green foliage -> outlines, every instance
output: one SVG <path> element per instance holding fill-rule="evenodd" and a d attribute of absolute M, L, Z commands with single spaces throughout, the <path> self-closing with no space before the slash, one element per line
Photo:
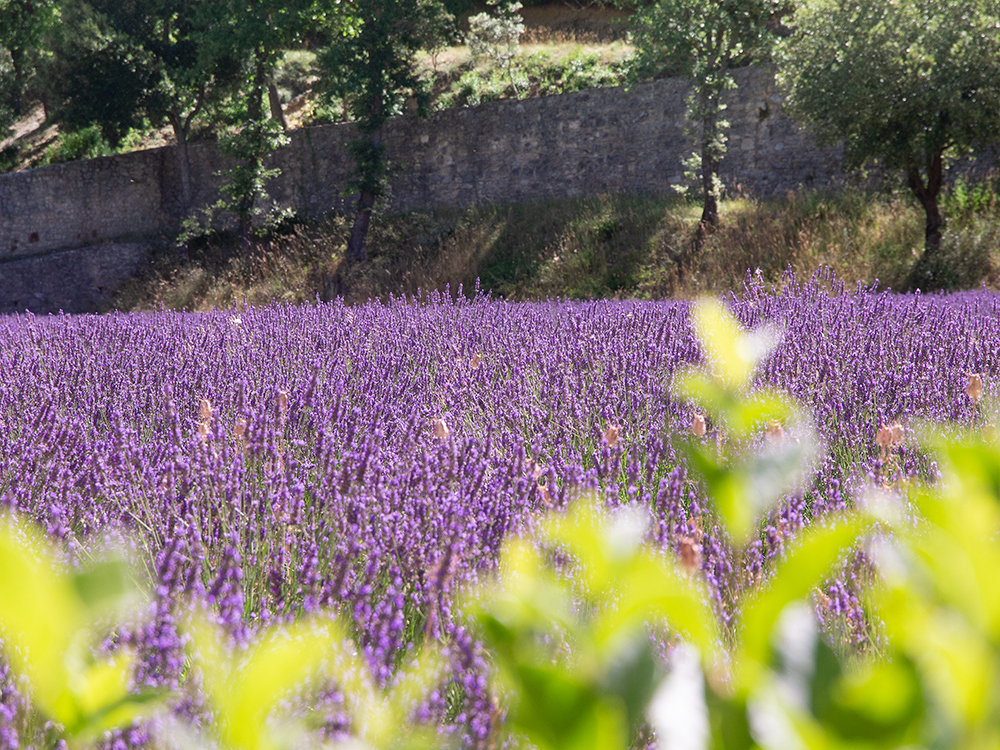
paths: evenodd
<path fill-rule="evenodd" d="M 28 94 L 33 83 L 37 68 L 47 51 L 43 40 L 56 21 L 57 16 L 55 0 L 0 0 L 0 134 L 14 120 L 22 115 Z"/>
<path fill-rule="evenodd" d="M 384 690 L 377 688 L 367 662 L 339 622 L 326 616 L 269 628 L 258 635 L 245 651 L 232 652 L 221 629 L 199 616 L 188 622 L 186 629 L 191 636 L 189 650 L 193 665 L 199 667 L 216 720 L 211 729 L 221 747 L 230 750 L 271 750 L 302 745 L 310 721 L 282 716 L 276 709 L 279 701 L 291 699 L 293 705 L 308 699 L 309 685 L 314 692 L 320 685 L 334 683 L 345 693 L 345 707 L 356 735 L 366 748 L 429 748 L 437 746 L 430 731 L 409 725 L 409 711 L 442 681 L 444 664 L 438 651 L 429 648 L 399 671 L 392 687 Z"/>
<path fill-rule="evenodd" d="M 809 123 L 822 144 L 843 143 L 846 169 L 858 169 L 869 163 L 904 172 L 907 185 L 926 210 L 925 267 L 918 268 L 911 284 L 940 289 L 935 277 L 941 260 L 933 257 L 940 247 L 942 221 L 937 202 L 949 161 L 1000 139 L 1000 38 L 995 31 L 1000 21 L 1000 5 L 994 0 L 970 3 L 963 0 L 905 0 L 889 3 L 875 1 L 817 0 L 802 4 L 795 14 L 795 32 L 782 47 L 780 80 L 788 95 L 789 110 Z"/>
<path fill-rule="evenodd" d="M 413 97 L 417 103 L 426 106 L 427 98 L 426 83 L 419 77 L 414 63 L 415 55 L 424 46 L 428 29 L 435 28 L 445 10 L 441 4 L 433 0 L 406 0 L 399 2 L 384 0 L 361 0 L 350 7 L 351 15 L 345 18 L 340 35 L 318 58 L 324 74 L 324 92 L 327 96 L 344 100 L 365 134 L 373 133 L 391 116 L 400 114 L 407 98 Z"/>
<path fill-rule="evenodd" d="M 76 160 L 93 158 L 110 155 L 116 152 L 104 137 L 99 125 L 94 124 L 81 130 L 63 134 L 58 143 L 49 149 L 44 160 L 46 164 L 53 164 Z"/>
<path fill-rule="evenodd" d="M 274 80 L 283 96 L 288 99 L 294 98 L 310 90 L 313 85 L 318 82 L 318 69 L 316 63 L 316 55 L 313 51 L 296 49 L 285 52 L 275 71 Z"/>
<path fill-rule="evenodd" d="M 58 51 L 46 66 L 46 83 L 52 103 L 55 117 L 70 130 L 83 130 L 96 123 L 100 128 L 102 137 L 115 147 L 128 131 L 140 124 L 152 99 L 158 76 L 151 55 L 133 40 L 119 33 L 104 15 L 89 5 L 81 3 L 69 3 L 63 9 L 63 22 L 53 34 L 49 44 Z"/>
<path fill-rule="evenodd" d="M 0 570 L 0 629 L 4 638 L 5 656 L 30 681 L 35 705 L 44 715 L 61 725 L 63 737 L 74 744 L 92 741 L 107 729 L 128 724 L 141 714 L 148 715 L 160 696 L 150 692 L 130 693 L 128 685 L 131 657 L 122 651 L 108 659 L 98 659 L 92 650 L 99 625 L 109 617 L 120 616 L 135 594 L 131 589 L 129 575 L 122 562 L 107 562 L 78 573 L 64 573 L 47 541 L 30 526 L 16 526 L 6 517 L 0 521 Z"/>
<path fill-rule="evenodd" d="M 505 72 L 516 92 L 519 87 L 513 73 L 513 63 L 519 52 L 521 35 L 524 31 L 524 25 L 518 13 L 522 6 L 520 2 L 501 2 L 496 0 L 488 3 L 496 9 L 496 14 L 481 13 L 468 18 L 469 30 L 464 37 L 474 60 L 486 58 L 497 68 Z"/>
<path fill-rule="evenodd" d="M 558 58 L 543 50 L 527 55 L 519 55 L 512 60 L 509 69 L 489 67 L 484 70 L 476 68 L 463 72 L 457 82 L 453 83 L 448 91 L 440 95 L 434 105 L 435 109 L 456 106 L 472 106 L 485 102 L 508 98 L 520 98 L 568 93 L 598 87 L 622 85 L 626 78 L 629 61 L 604 62 L 598 52 L 579 46 L 567 56 Z"/>
<path fill-rule="evenodd" d="M 426 114 L 429 98 L 426 82 L 417 73 L 414 56 L 427 44 L 436 45 L 447 27 L 450 15 L 439 0 L 358 0 L 346 7 L 339 19 L 339 35 L 319 57 L 324 74 L 325 94 L 328 98 L 342 100 L 357 121 L 361 137 L 350 147 L 356 159 L 351 187 L 359 192 L 356 218 L 348 248 L 352 259 L 360 260 L 365 258 L 365 245 L 370 217 L 377 202 L 384 196 L 390 166 L 384 157 L 381 130 L 386 119 L 400 113 L 408 98 L 415 102 L 417 113 Z"/>
<path fill-rule="evenodd" d="M 238 164 L 219 173 L 223 180 L 220 190 L 226 198 L 226 207 L 241 218 L 256 216 L 267 209 L 259 204 L 267 201 L 266 183 L 281 173 L 278 169 L 265 167 L 264 158 L 278 148 L 288 143 L 289 139 L 278 122 L 271 119 L 248 123 L 241 129 L 228 131 L 220 140 L 219 147 L 221 152 L 236 159 Z"/>
<path fill-rule="evenodd" d="M 787 0 L 749 0 L 740 2 L 709 0 L 659 0 L 637 11 L 632 24 L 632 41 L 637 49 L 633 72 L 636 78 L 651 77 L 664 70 L 692 77 L 693 87 L 688 99 L 688 119 L 692 126 L 688 134 L 697 144 L 701 162 L 701 180 L 705 207 L 702 222 L 713 226 L 718 222 L 717 205 L 722 187 L 717 176 L 719 163 L 725 154 L 728 122 L 721 117 L 725 107 L 721 100 L 722 92 L 734 86 L 729 70 L 734 66 L 767 57 L 772 41 L 767 25 L 787 9 Z"/>
<path fill-rule="evenodd" d="M 965 219 L 994 210 L 998 202 L 997 181 L 984 181 L 971 183 L 962 177 L 958 177 L 954 182 L 944 193 L 942 199 L 942 210 L 951 219 Z"/>
<path fill-rule="evenodd" d="M 0 150 L 0 173 L 12 171 L 16 168 L 19 162 L 20 154 L 20 146 L 15 142 Z"/>
<path fill-rule="evenodd" d="M 698 332 L 704 355 L 711 373 L 689 371 L 678 376 L 676 390 L 695 404 L 703 421 L 705 410 L 712 417 L 715 440 L 714 446 L 693 440 L 686 448 L 691 467 L 701 474 L 732 539 L 739 545 L 745 544 L 756 529 L 758 517 L 791 488 L 797 478 L 798 468 L 804 465 L 814 451 L 815 436 L 802 424 L 795 425 L 800 433 L 795 440 L 769 440 L 763 452 L 745 457 L 747 443 L 766 425 L 781 427 L 797 421 L 793 406 L 778 394 L 760 389 L 746 397 L 755 365 L 768 354 L 780 337 L 777 331 L 765 328 L 750 334 L 743 332 L 735 319 L 719 302 L 702 301 L 692 310 L 692 322 Z M 696 432 L 705 433 L 704 421 Z"/>
<path fill-rule="evenodd" d="M 540 750 L 559 748 L 627 748 L 639 730 L 661 670 L 652 651 L 645 623 L 653 617 L 667 617 L 672 626 L 711 653 L 717 642 L 715 620 L 698 585 L 685 572 L 641 546 L 645 518 L 624 512 L 610 521 L 600 510 L 581 503 L 566 516 L 552 518 L 537 543 L 518 538 L 506 544 L 501 560 L 502 589 L 491 595 L 482 594 L 477 616 L 498 664 L 501 689 L 510 695 L 509 731 L 525 735 Z M 554 545 L 573 556 L 585 587 L 584 602 L 549 568 L 539 547 Z"/>
<path fill-rule="evenodd" d="M 299 622 L 286 629 L 274 628 L 260 635 L 244 654 L 230 654 L 220 630 L 202 619 L 195 619 L 187 628 L 191 635 L 190 648 L 194 663 L 200 667 L 206 692 L 218 717 L 211 727 L 221 746 L 233 750 L 269 750 L 283 745 L 291 731 L 288 727 L 275 727 L 268 720 L 277 702 L 303 681 L 317 673 L 322 662 L 318 655 L 326 654 L 343 640 L 343 636 L 333 622 Z"/>
<path fill-rule="evenodd" d="M 214 204 L 187 218 L 176 241 L 183 246 L 197 238 L 208 236 L 216 229 L 216 218 L 220 212 L 227 212 L 235 216 L 242 225 L 256 225 L 258 233 L 265 234 L 288 219 L 289 212 L 272 205 L 266 184 L 280 174 L 280 169 L 266 167 L 265 158 L 276 149 L 288 143 L 288 136 L 276 121 L 268 119 L 247 123 L 241 130 L 229 129 L 219 141 L 219 150 L 235 159 L 237 164 L 216 174 L 223 179 L 219 190 L 224 196 Z"/>
<path fill-rule="evenodd" d="M 996 34 L 1000 5 L 992 1 L 968 3 L 963 0 L 904 0 L 888 3 L 871 0 L 814 0 L 799 5 L 794 18 L 795 33 L 780 47 L 780 76 L 791 111 L 806 119 L 824 144 L 843 142 L 847 168 L 860 168 L 871 159 L 892 169 L 927 170 L 934 155 L 950 149 L 956 154 L 1000 136 L 1000 38 Z"/>
<path fill-rule="evenodd" d="M 11 104 L 16 92 L 16 86 L 12 56 L 6 48 L 0 45 L 0 134 L 5 135 L 8 128 L 16 119 L 13 108 Z"/>

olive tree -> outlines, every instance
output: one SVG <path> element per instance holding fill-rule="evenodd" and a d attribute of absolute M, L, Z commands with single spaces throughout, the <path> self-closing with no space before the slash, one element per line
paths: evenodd
<path fill-rule="evenodd" d="M 723 92 L 735 85 L 730 72 L 732 67 L 768 56 L 773 38 L 769 27 L 787 8 L 787 0 L 658 0 L 642 8 L 632 19 L 632 40 L 637 49 L 634 75 L 639 78 L 657 75 L 664 71 L 692 77 L 692 87 L 688 102 L 688 118 L 692 125 L 691 133 L 697 143 L 704 205 L 701 220 L 702 229 L 716 226 L 718 222 L 718 200 L 722 191 L 718 176 L 719 164 L 725 152 L 727 122 L 724 118 Z"/>
<path fill-rule="evenodd" d="M 996 142 L 1000 134 L 1000 1 L 990 0 L 809 0 L 796 9 L 793 34 L 781 45 L 779 79 L 787 93 L 787 109 L 810 124 L 820 144 L 843 144 L 846 169 L 857 169 L 869 164 L 904 173 L 907 185 L 926 213 L 924 263 L 933 265 L 940 246 L 943 221 L 937 202 L 951 159 Z"/>

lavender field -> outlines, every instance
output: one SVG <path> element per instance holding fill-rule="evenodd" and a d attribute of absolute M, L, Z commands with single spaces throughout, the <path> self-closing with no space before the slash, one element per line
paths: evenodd
<path fill-rule="evenodd" d="M 140 654 L 136 686 L 172 686 L 180 691 L 174 710 L 198 723 L 207 711 L 195 685 L 189 684 L 177 622 L 194 602 L 206 602 L 238 646 L 263 624 L 322 609 L 338 611 L 349 621 L 379 683 L 389 684 L 398 666 L 427 639 L 445 644 L 452 680 L 421 707 L 421 715 L 474 746 L 486 746 L 499 716 L 488 684 L 490 659 L 457 606 L 457 594 L 494 570 L 502 541 L 583 494 L 596 493 L 610 505 L 637 504 L 653 513 L 652 541 L 701 567 L 722 625 L 732 622 L 739 593 L 763 580 L 789 537 L 828 511 L 849 506 L 865 487 L 935 470 L 907 436 L 920 420 L 947 423 L 954 432 L 988 425 L 990 397 L 1000 374 L 1000 298 L 988 292 L 928 296 L 849 291 L 821 277 L 774 294 L 752 285 L 727 303 L 745 327 L 774 324 L 784 335 L 760 369 L 756 380 L 802 403 L 811 415 L 823 449 L 805 486 L 772 509 L 758 537 L 738 559 L 681 457 L 698 409 L 672 396 L 674 374 L 701 360 L 685 302 L 622 301 L 511 303 L 433 294 L 415 302 L 281 306 L 197 315 L 169 313 L 75 317 L 12 316 L 0 323 L 0 503 L 38 521 L 75 562 L 124 544 L 152 590 L 152 603 L 138 620 L 122 626 L 109 649 L 130 645 Z M 866 562 L 859 558 L 817 597 L 820 618 L 864 649 L 870 636 L 861 615 L 858 586 Z M 25 697 L 10 672 L 0 674 L 0 748 L 23 746 Z M 325 694 L 325 731 L 333 736 L 349 730 L 336 689 Z M 901 424 L 903 444 L 879 447 L 875 438 L 881 425 Z M 967 393 L 970 372 L 982 375 L 986 397 L 974 401 Z M 141 745 L 141 725 L 118 741 Z"/>

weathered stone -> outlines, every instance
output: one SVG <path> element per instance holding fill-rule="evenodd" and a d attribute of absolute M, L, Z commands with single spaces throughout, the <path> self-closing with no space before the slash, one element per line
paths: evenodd
<path fill-rule="evenodd" d="M 122 282 L 135 275 L 150 256 L 152 245 L 148 243 L 128 243 L 95 245 L 0 262 L 0 313 L 17 313 L 29 310 L 35 313 L 53 313 L 61 311 L 72 313 L 93 311 L 112 295 Z"/>

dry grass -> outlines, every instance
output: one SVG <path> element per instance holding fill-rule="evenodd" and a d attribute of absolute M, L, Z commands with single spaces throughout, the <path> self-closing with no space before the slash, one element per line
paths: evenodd
<path fill-rule="evenodd" d="M 497 296 L 517 300 L 545 297 L 686 297 L 741 289 L 748 273 L 757 274 L 766 282 L 779 283 L 789 268 L 801 279 L 826 265 L 844 282 L 905 289 L 922 251 L 922 212 L 905 197 L 848 192 L 832 195 L 802 192 L 774 201 L 735 199 L 722 202 L 721 227 L 696 249 L 699 205 L 679 197 L 617 196 L 417 213 L 377 218 L 369 238 L 369 261 L 348 265 L 344 256 L 350 223 L 340 216 L 265 240 L 251 257 L 240 256 L 231 237 L 193 249 L 185 259 L 176 249 L 160 251 L 148 273 L 124 287 L 109 307 L 121 309 L 206 309 L 230 307 L 242 300 L 258 305 L 272 301 L 307 302 L 341 296 L 351 303 L 461 284 L 467 292 L 477 284 Z M 940 288 L 996 287 L 996 264 L 1000 242 L 1000 214 L 993 203 L 986 209 L 952 218 L 944 239 Z"/>

